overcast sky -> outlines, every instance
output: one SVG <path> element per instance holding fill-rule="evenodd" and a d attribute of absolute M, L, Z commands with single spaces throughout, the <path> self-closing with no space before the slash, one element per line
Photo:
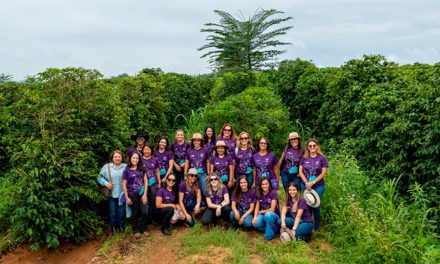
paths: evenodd
<path fill-rule="evenodd" d="M 203 53 L 196 50 L 205 43 L 206 34 L 199 32 L 204 23 L 220 20 L 212 10 L 219 9 L 235 14 L 252 15 L 258 8 L 279 10 L 294 18 L 287 23 L 294 26 L 283 39 L 294 44 L 286 47 L 287 51 L 279 60 L 299 58 L 312 61 L 319 66 L 338 66 L 350 59 L 359 58 L 364 54 L 382 54 L 390 60 L 403 64 L 418 62 L 432 64 L 440 61 L 440 0 L 368 0 L 363 1 L 333 0 L 314 1 L 310 0 L 259 1 L 253 0 L 184 0 L 155 1 L 137 0 L 0 0 L 0 73 L 11 74 L 15 80 L 21 80 L 28 75 L 33 75 L 51 67 L 81 67 L 97 69 L 106 76 L 114 76 L 124 73 L 132 75 L 147 67 L 152 68 L 160 67 L 166 72 L 197 74 L 211 72 L 206 60 L 199 58 Z"/>

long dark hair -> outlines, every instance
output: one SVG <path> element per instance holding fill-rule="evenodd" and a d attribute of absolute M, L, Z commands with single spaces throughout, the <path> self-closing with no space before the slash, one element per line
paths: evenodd
<path fill-rule="evenodd" d="M 302 139 L 298 138 L 298 148 L 296 150 L 297 154 L 298 152 L 298 157 L 301 158 L 304 154 L 305 150 L 302 146 L 301 144 L 301 140 Z M 295 150 L 293 146 L 290 141 L 289 139 L 285 147 L 284 152 L 285 152 L 290 148 L 294 149 Z"/>
<path fill-rule="evenodd" d="M 147 147 L 150 148 L 151 152 L 151 156 L 155 155 L 154 154 L 154 149 L 150 143 L 145 143 L 143 148 L 142 149 L 142 154 L 144 153 L 144 149 Z"/>
<path fill-rule="evenodd" d="M 288 202 L 291 201 L 293 202 L 292 211 L 295 212 L 298 210 L 298 206 L 299 198 L 301 197 L 300 193 L 300 189 L 298 185 L 294 182 L 290 182 L 292 183 L 289 183 L 287 188 L 285 189 L 287 190 L 286 193 L 285 206 L 288 207 Z M 295 200 L 294 202 L 288 191 L 291 186 L 295 187 L 297 191 L 298 195 L 298 199 L 295 203 Z"/>
<path fill-rule="evenodd" d="M 233 193 L 236 199 L 237 203 L 240 201 L 243 193 L 241 189 L 240 184 L 241 180 L 246 180 L 247 186 L 249 191 L 249 183 L 246 175 L 240 175 L 237 181 L 237 185 L 234 190 L 234 193 Z"/>
<path fill-rule="evenodd" d="M 260 179 L 256 193 L 258 198 L 259 197 L 263 194 L 263 193 L 262 186 L 261 188 L 263 181 L 267 181 L 269 185 L 269 192 L 273 190 L 273 188 L 271 182 L 268 178 L 264 177 L 265 178 Z"/>
<path fill-rule="evenodd" d="M 191 148 L 191 149 L 195 149 L 194 146 L 194 139 L 191 139 L 191 144 L 190 142 Z M 205 147 L 204 146 L 204 142 L 205 141 L 201 140 L 200 145 L 201 148 Z"/>
<path fill-rule="evenodd" d="M 267 148 L 266 149 L 268 153 L 269 153 L 271 149 L 271 145 L 269 140 L 267 140 L 269 139 L 265 137 L 261 137 L 258 141 L 258 143 L 256 147 L 257 148 L 257 152 L 261 151 L 260 150 L 260 142 L 263 138 L 265 140 L 267 144 Z"/>
<path fill-rule="evenodd" d="M 166 142 L 165 151 L 168 151 L 169 149 L 169 141 L 167 137 L 165 136 L 161 136 L 159 140 L 158 141 L 157 147 L 156 150 L 159 150 L 160 141 L 164 139 Z"/>
<path fill-rule="evenodd" d="M 133 156 L 133 155 L 137 155 L 139 159 L 138 163 L 136 167 L 136 169 L 142 171 L 143 175 L 144 174 L 146 173 L 145 169 L 143 165 L 141 156 L 136 152 L 134 152 L 130 158 L 128 160 L 128 166 L 129 170 L 134 164 L 132 164 L 131 160 Z"/>
<path fill-rule="evenodd" d="M 204 130 L 203 141 L 204 144 L 207 144 L 208 143 L 208 139 L 207 132 L 208 128 L 211 128 L 213 133 L 212 138 L 211 136 L 211 141 L 215 146 L 216 141 L 216 137 L 215 130 L 214 126 L 210 125 L 207 125 Z"/>

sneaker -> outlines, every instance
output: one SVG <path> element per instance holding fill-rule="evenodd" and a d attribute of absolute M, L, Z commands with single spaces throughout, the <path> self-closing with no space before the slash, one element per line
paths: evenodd
<path fill-rule="evenodd" d="M 140 238 L 140 234 L 141 233 L 138 232 L 134 233 L 135 238 Z"/>
<path fill-rule="evenodd" d="M 150 235 L 150 233 L 148 231 L 144 231 L 143 234 L 145 237 L 149 237 Z"/>
<path fill-rule="evenodd" d="M 169 228 L 161 228 L 161 232 L 165 235 L 171 235 L 171 232 Z"/>
<path fill-rule="evenodd" d="M 115 226 L 113 224 L 111 227 L 111 233 L 114 235 L 117 231 Z"/>

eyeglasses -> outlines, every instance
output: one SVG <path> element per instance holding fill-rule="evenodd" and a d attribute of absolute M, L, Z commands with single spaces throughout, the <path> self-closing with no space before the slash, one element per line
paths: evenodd
<path fill-rule="evenodd" d="M 227 128 L 223 129 L 223 131 L 231 132 L 233 130 L 231 129 L 225 129 Z"/>
<path fill-rule="evenodd" d="M 190 177 L 197 177 L 195 178 L 199 177 L 197 175 L 189 174 L 187 175 Z"/>
<path fill-rule="evenodd" d="M 138 140 L 145 141 L 145 138 L 141 137 L 139 138 L 136 139 Z"/>
<path fill-rule="evenodd" d="M 260 145 L 267 145 L 267 143 L 265 142 L 259 142 Z"/>
<path fill-rule="evenodd" d="M 242 138 L 239 139 L 241 140 L 248 140 L 250 138 L 246 137 L 242 137 Z"/>
<path fill-rule="evenodd" d="M 316 148 L 318 146 L 314 144 L 315 145 L 308 145 L 309 148 Z"/>
<path fill-rule="evenodd" d="M 220 179 L 216 178 L 212 178 L 211 177 L 210 182 L 217 181 Z"/>
<path fill-rule="evenodd" d="M 167 179 L 168 182 L 176 182 L 176 179 Z"/>

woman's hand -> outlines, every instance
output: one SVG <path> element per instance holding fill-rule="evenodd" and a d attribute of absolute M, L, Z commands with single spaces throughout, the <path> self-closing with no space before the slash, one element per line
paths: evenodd
<path fill-rule="evenodd" d="M 237 221 L 240 220 L 240 216 L 238 212 L 239 211 L 234 211 L 234 216 Z"/>
<path fill-rule="evenodd" d="M 144 193 L 144 195 L 142 195 L 142 202 L 144 205 L 147 204 L 147 197 Z"/>
<path fill-rule="evenodd" d="M 241 225 L 242 225 L 244 221 L 245 217 L 243 216 L 239 219 L 238 224 Z"/>
<path fill-rule="evenodd" d="M 286 231 L 286 224 L 284 223 L 285 224 L 281 224 L 281 229 L 282 231 Z"/>
<path fill-rule="evenodd" d="M 200 205 L 196 205 L 194 209 L 194 214 L 196 214 L 200 213 Z"/>
<path fill-rule="evenodd" d="M 313 183 L 311 182 L 307 182 L 306 185 L 307 190 L 311 191 L 310 190 L 312 189 Z"/>
<path fill-rule="evenodd" d="M 175 167 L 178 172 L 182 171 L 182 167 L 178 165 L 179 166 L 175 166 Z"/>
<path fill-rule="evenodd" d="M 221 214 L 221 206 L 218 206 L 216 210 L 216 216 L 220 216 Z"/>
<path fill-rule="evenodd" d="M 132 205 L 132 200 L 130 198 L 126 197 L 126 202 L 128 205 Z"/>
<path fill-rule="evenodd" d="M 187 222 L 191 222 L 192 220 L 192 216 L 190 214 L 186 214 L 185 217 L 185 218 Z"/>
<path fill-rule="evenodd" d="M 257 223 L 258 220 L 255 216 L 252 221 L 253 226 L 255 226 Z"/>
<path fill-rule="evenodd" d="M 229 181 L 227 186 L 229 187 L 227 188 L 231 188 L 233 185 L 233 181 L 231 180 Z"/>
<path fill-rule="evenodd" d="M 113 185 L 110 181 L 106 186 L 106 187 L 108 190 L 112 190 L 113 186 Z"/>

